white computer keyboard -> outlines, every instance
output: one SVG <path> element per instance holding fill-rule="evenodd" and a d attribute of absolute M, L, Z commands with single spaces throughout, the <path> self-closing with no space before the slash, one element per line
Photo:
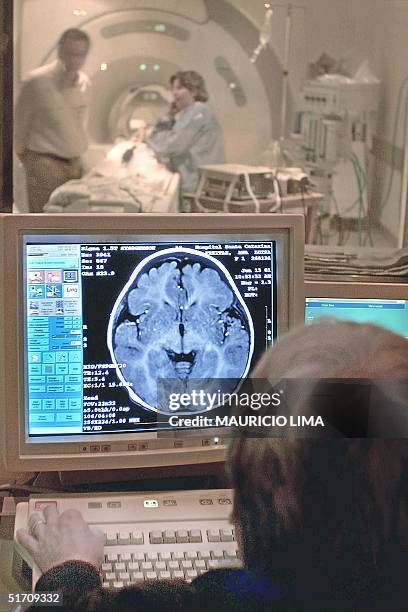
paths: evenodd
<path fill-rule="evenodd" d="M 120 587 L 146 580 L 180 578 L 190 581 L 208 570 L 223 567 L 236 567 L 240 565 L 233 527 L 229 522 L 232 509 L 232 491 L 227 489 L 214 490 L 180 491 L 167 493 L 66 495 L 49 497 L 34 496 L 27 502 L 18 504 L 16 513 L 15 530 L 26 528 L 29 515 L 33 512 L 41 510 L 45 505 L 55 504 L 59 512 L 72 508 L 78 509 L 91 527 L 97 527 L 105 533 L 106 539 L 102 569 L 104 587 Z M 15 539 L 15 550 L 33 570 L 33 585 L 39 577 L 39 571 L 28 554 Z"/>

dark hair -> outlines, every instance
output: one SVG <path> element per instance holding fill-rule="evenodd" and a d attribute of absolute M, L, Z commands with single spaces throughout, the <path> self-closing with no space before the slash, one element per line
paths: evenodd
<path fill-rule="evenodd" d="M 209 98 L 204 79 L 200 74 L 195 71 L 179 71 L 171 76 L 170 81 L 171 86 L 177 79 L 181 85 L 189 90 L 194 93 L 194 97 L 196 101 L 206 102 Z"/>
<path fill-rule="evenodd" d="M 61 48 L 68 39 L 76 40 L 80 40 L 85 41 L 89 49 L 91 42 L 89 35 L 84 31 L 77 28 L 69 28 L 62 33 L 58 41 L 57 45 L 59 49 Z"/>
<path fill-rule="evenodd" d="M 237 435 L 229 446 L 228 467 L 234 491 L 234 520 L 241 537 L 245 567 L 256 567 L 284 580 L 293 580 L 296 585 L 308 579 L 318 585 L 320 580 L 322 590 L 330 584 L 341 590 L 359 588 L 358 581 L 363 577 L 370 581 L 377 571 L 386 573 L 400 570 L 399 563 L 408 544 L 407 480 L 408 440 L 351 438 L 337 439 L 308 439 L 297 437 L 293 429 L 287 438 L 251 438 Z M 408 341 L 377 326 L 348 323 L 328 322 L 295 330 L 284 337 L 264 357 L 253 375 L 271 378 L 298 377 L 316 379 L 320 377 L 341 378 L 362 377 L 408 379 Z M 385 400 L 384 411 L 389 407 Z"/>

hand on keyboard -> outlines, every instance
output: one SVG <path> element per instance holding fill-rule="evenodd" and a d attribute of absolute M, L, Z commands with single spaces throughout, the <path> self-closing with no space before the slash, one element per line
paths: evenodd
<path fill-rule="evenodd" d="M 69 560 L 79 560 L 86 561 L 98 567 L 102 564 L 105 539 L 104 534 L 98 529 L 91 529 L 82 517 L 81 513 L 77 510 L 67 510 L 60 515 L 54 504 L 45 507 L 42 513 L 36 512 L 30 515 L 28 523 L 28 530 L 22 529 L 17 532 L 18 541 L 29 553 L 42 572 Z"/>

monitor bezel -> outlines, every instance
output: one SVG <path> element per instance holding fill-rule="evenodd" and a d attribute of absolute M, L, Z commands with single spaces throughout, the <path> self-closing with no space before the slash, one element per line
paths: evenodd
<path fill-rule="evenodd" d="M 249 235 L 272 236 L 280 241 L 277 250 L 277 282 L 279 286 L 279 273 L 289 278 L 289 291 L 278 298 L 278 335 L 304 320 L 303 270 L 304 244 L 304 218 L 300 215 L 189 214 L 177 215 L 154 214 L 120 215 L 81 215 L 1 215 L 0 220 L 2 243 L 0 259 L 2 280 L 1 286 L 3 313 L 1 335 L 2 366 L 0 374 L 2 393 L 4 439 L 2 444 L 5 465 L 9 471 L 116 469 L 206 463 L 224 460 L 225 438 L 219 436 L 219 432 L 190 432 L 186 435 L 160 435 L 160 441 L 157 436 L 138 434 L 97 434 L 82 441 L 79 436 L 69 442 L 46 439 L 26 440 L 25 424 L 23 345 L 24 347 L 22 246 L 24 235 L 55 233 L 84 235 L 95 234 L 116 236 L 125 235 L 198 234 Z M 91 452 L 91 446 L 102 449 Z"/>
<path fill-rule="evenodd" d="M 350 281 L 327 281 L 323 280 L 305 281 L 305 299 L 310 298 L 342 298 L 346 297 L 352 299 L 401 299 L 408 300 L 408 283 L 388 282 L 381 282 L 380 278 L 367 282 L 360 282 L 356 279 L 354 282 Z"/>

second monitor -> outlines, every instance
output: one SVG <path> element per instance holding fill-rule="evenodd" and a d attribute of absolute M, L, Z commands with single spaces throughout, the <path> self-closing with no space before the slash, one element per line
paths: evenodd
<path fill-rule="evenodd" d="M 379 279 L 375 281 L 360 283 L 347 282 L 305 281 L 305 323 L 311 323 L 322 317 L 329 317 L 361 323 L 369 323 L 379 325 L 408 339 L 408 284 L 398 283 L 384 283 Z"/>

